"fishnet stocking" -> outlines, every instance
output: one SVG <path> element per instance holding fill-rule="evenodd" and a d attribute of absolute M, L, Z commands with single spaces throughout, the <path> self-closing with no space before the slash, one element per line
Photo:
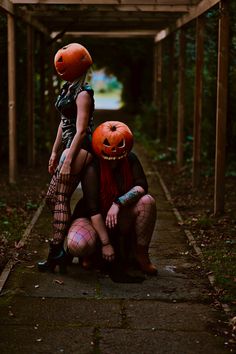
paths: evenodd
<path fill-rule="evenodd" d="M 61 177 L 58 169 L 51 180 L 46 198 L 46 201 L 53 214 L 53 243 L 57 244 L 63 241 L 65 237 L 70 219 L 71 215 L 70 204 L 70 199 L 72 194 L 76 188 L 79 183 L 80 179 L 80 175 L 70 175 Z"/>
<path fill-rule="evenodd" d="M 49 208 L 52 212 L 53 214 L 54 210 L 56 201 L 55 191 L 56 193 L 56 188 L 58 181 L 58 176 L 57 178 L 58 172 L 56 171 L 53 175 L 53 176 L 50 182 L 48 190 L 46 196 L 46 203 Z"/>
<path fill-rule="evenodd" d="M 156 218 L 156 206 L 155 201 L 153 197 L 147 194 L 141 198 L 135 206 L 134 211 L 137 216 L 136 219 L 135 228 L 137 240 L 137 244 L 140 245 L 144 246 L 148 246 L 151 240 L 155 224 Z"/>
<path fill-rule="evenodd" d="M 85 218 L 79 218 L 74 221 L 70 227 L 67 238 L 67 246 L 70 253 L 71 254 L 75 256 L 86 256 L 91 254 L 95 250 L 96 242 L 97 235 L 89 220 Z"/>

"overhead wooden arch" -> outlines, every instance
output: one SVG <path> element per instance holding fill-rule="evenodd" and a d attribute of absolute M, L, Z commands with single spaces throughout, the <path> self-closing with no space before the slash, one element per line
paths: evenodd
<path fill-rule="evenodd" d="M 228 9 L 228 0 L 105 0 L 42 0 L 0 0 L 0 9 L 8 14 L 8 25 L 9 41 L 8 45 L 9 95 L 9 136 L 10 140 L 9 153 L 10 158 L 9 181 L 13 184 L 16 180 L 17 160 L 15 148 L 16 144 L 15 125 L 16 120 L 14 107 L 15 97 L 14 79 L 15 71 L 15 62 L 11 58 L 14 53 L 14 20 L 17 18 L 32 28 L 42 33 L 47 40 L 52 42 L 66 35 L 79 37 L 83 36 L 112 37 L 152 37 L 155 45 L 159 48 L 156 54 L 155 83 L 153 98 L 159 100 L 161 87 L 161 56 L 160 43 L 180 28 L 184 37 L 184 26 L 191 21 L 196 20 L 198 24 L 197 28 L 198 48 L 196 68 L 197 75 L 201 75 L 202 37 L 200 16 L 205 13 L 214 6 L 218 4 L 221 10 L 219 26 L 218 73 L 216 118 L 217 126 L 216 139 L 215 188 L 214 207 L 215 213 L 223 211 L 224 206 L 225 142 L 225 135 L 227 104 L 228 37 L 229 18 Z M 182 76 L 180 74 L 179 99 L 178 147 L 177 155 L 180 167 L 183 161 L 182 152 L 182 133 L 184 122 L 184 104 L 182 91 L 184 86 L 184 63 L 182 55 L 180 61 Z M 194 150 L 193 179 L 193 185 L 197 184 L 199 180 L 200 132 L 201 111 L 195 110 Z M 195 84 L 195 105 L 201 106 L 201 82 L 198 78 Z M 30 162 L 34 163 L 34 141 L 33 136 L 29 147 L 32 151 L 28 154 Z M 168 100 L 169 104 L 168 123 L 171 127 L 172 97 L 170 92 Z M 29 132 L 34 133 L 33 118 L 29 116 Z M 29 103 L 29 114 L 33 116 L 33 103 Z M 171 141 L 170 130 L 168 140 Z M 29 46 L 30 42 L 30 28 L 29 30 Z M 30 50 L 28 56 L 30 59 Z"/>

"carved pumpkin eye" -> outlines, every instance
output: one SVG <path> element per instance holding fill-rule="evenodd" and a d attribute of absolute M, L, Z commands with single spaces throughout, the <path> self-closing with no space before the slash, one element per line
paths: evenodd
<path fill-rule="evenodd" d="M 126 140 L 122 139 L 117 146 L 117 147 L 121 148 L 125 146 L 125 141 Z"/>
<path fill-rule="evenodd" d="M 58 60 L 58 62 L 63 62 L 63 60 L 62 55 Z"/>
<path fill-rule="evenodd" d="M 105 146 L 110 146 L 110 144 L 107 138 L 106 138 L 103 143 Z"/>

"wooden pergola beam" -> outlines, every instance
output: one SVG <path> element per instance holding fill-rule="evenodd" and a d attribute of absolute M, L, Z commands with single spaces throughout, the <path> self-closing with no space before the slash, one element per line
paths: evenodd
<path fill-rule="evenodd" d="M 8 0 L 0 0 L 0 9 L 8 14 L 13 15 L 11 16 L 17 17 L 24 22 L 25 22 L 46 35 L 49 36 L 50 33 L 49 33 L 48 29 L 44 26 L 38 21 L 36 19 L 32 19 L 32 16 L 26 12 L 20 9 L 21 10 L 16 10 L 14 7 L 13 2 Z"/>
<path fill-rule="evenodd" d="M 77 32 L 70 31 L 66 32 L 66 36 L 75 37 L 86 37 L 107 38 L 121 38 L 142 37 L 152 37 L 152 39 L 156 32 L 152 30 L 148 31 L 148 30 L 143 31 L 139 30 L 141 31 L 121 31 L 97 32 L 93 31 L 89 32 L 85 31 Z M 59 33 L 60 32 L 54 32 L 50 35 L 52 39 L 56 37 Z"/>
<path fill-rule="evenodd" d="M 171 33 L 182 27 L 186 24 L 200 16 L 207 11 L 220 2 L 220 0 L 202 0 L 199 4 L 195 6 L 190 8 L 189 13 L 182 16 L 180 19 L 176 20 L 175 24 L 174 25 L 163 30 L 157 33 L 155 38 L 155 42 L 158 42 L 164 39 Z"/>
<path fill-rule="evenodd" d="M 6 12 L 12 15 L 14 15 L 14 7 L 11 1 L 7 0 L 0 0 L 0 8 Z"/>
<path fill-rule="evenodd" d="M 18 9 L 16 9 L 15 14 L 20 20 L 30 25 L 35 29 L 42 33 L 48 37 L 49 37 L 50 33 L 48 29 L 40 22 L 32 17 L 31 13 L 30 15 L 26 10 Z"/>
<path fill-rule="evenodd" d="M 142 13 L 142 12 L 147 13 L 147 12 L 154 13 L 164 12 L 171 13 L 188 13 L 189 11 L 189 5 L 183 5 L 179 4 L 172 6 L 174 5 L 148 5 L 144 4 L 134 5 L 116 5 L 112 4 L 108 5 L 109 4 L 102 4 L 98 6 L 97 4 L 97 10 L 100 12 L 105 12 L 114 11 L 124 13 L 122 12 L 127 12 L 131 13 L 135 12 Z M 82 5 L 77 9 L 79 13 L 85 12 L 90 10 L 91 4 L 89 5 Z M 62 13 L 61 12 L 60 10 L 55 10 L 50 9 L 50 11 L 46 13 L 47 16 L 51 16 L 53 11 L 55 11 L 55 17 L 58 13 Z M 39 15 L 43 13 L 40 13 L 40 8 L 33 10 L 34 14 Z M 74 5 L 67 2 L 66 2 L 66 5 Z M 46 3 L 46 5 L 51 5 L 53 4 Z M 78 2 L 75 4 L 79 5 Z M 17 4 L 20 5 L 22 4 Z"/>
<path fill-rule="evenodd" d="M 117 5 L 119 6 L 124 5 L 141 6 L 145 5 L 160 6 L 167 6 L 172 7 L 176 6 L 176 1 L 172 0 L 159 0 L 157 5 L 157 0 L 142 0 L 144 1 L 136 0 L 138 1 L 130 0 L 105 0 L 107 1 L 101 0 L 47 0 L 12 0 L 12 3 L 17 4 L 45 4 L 43 5 L 52 4 L 65 5 L 65 4 L 94 5 Z M 193 1 L 189 0 L 178 0 L 178 5 L 181 6 L 185 5 L 186 6 L 191 6 Z"/>
<path fill-rule="evenodd" d="M 117 5 L 116 8 L 117 10 L 122 11 L 136 11 L 149 12 L 147 11 L 154 12 L 180 12 L 189 12 L 189 5 L 181 4 L 175 4 L 174 6 L 170 4 L 163 4 L 148 5 L 145 3 L 146 4 L 138 5 Z"/>

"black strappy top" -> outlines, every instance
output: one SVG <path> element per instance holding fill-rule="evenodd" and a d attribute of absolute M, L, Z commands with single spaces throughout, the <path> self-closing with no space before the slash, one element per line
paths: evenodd
<path fill-rule="evenodd" d="M 83 91 L 87 91 L 90 95 L 92 104 L 91 107 L 90 116 L 87 129 L 87 133 L 85 138 L 81 146 L 83 148 L 86 150 L 91 151 L 91 138 L 93 123 L 94 101 L 94 92 L 91 87 L 87 84 L 80 86 L 78 82 L 71 86 L 67 81 L 63 86 L 55 104 L 56 108 L 60 112 L 61 116 L 62 136 L 62 141 L 65 147 L 69 148 L 76 132 L 76 126 L 77 112 L 76 99 L 79 93 Z"/>

